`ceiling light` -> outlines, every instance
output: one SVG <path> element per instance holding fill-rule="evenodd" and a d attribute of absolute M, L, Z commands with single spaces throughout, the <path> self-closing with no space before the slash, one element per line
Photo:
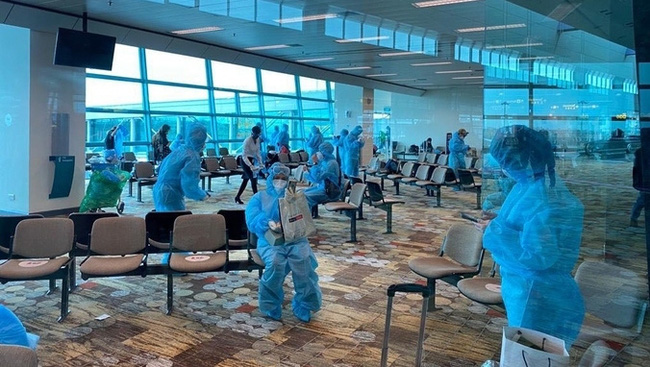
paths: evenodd
<path fill-rule="evenodd" d="M 171 31 L 171 33 L 179 35 L 193 34 L 197 33 L 201 33 L 224 30 L 223 29 L 219 27 L 213 26 L 209 27 L 205 27 L 181 30 Z"/>
<path fill-rule="evenodd" d="M 417 8 L 423 8 L 437 6 L 449 5 L 462 3 L 478 1 L 476 0 L 430 0 L 432 1 L 427 1 L 411 3 L 413 4 L 411 5 Z"/>
<path fill-rule="evenodd" d="M 547 59 L 551 59 L 555 57 L 553 56 L 533 56 L 531 57 L 527 57 L 519 58 L 520 61 L 530 60 Z"/>
<path fill-rule="evenodd" d="M 470 69 L 462 69 L 464 70 L 460 70 L 442 71 L 437 71 L 434 73 L 439 74 L 445 74 L 462 73 L 470 73 L 474 71 Z"/>
<path fill-rule="evenodd" d="M 481 76 L 469 76 L 465 77 L 454 77 L 451 79 L 457 80 L 474 79 L 482 79 L 485 77 Z"/>
<path fill-rule="evenodd" d="M 421 54 L 424 52 L 420 51 L 408 51 L 406 52 L 398 52 L 386 53 L 382 53 L 378 54 L 378 56 L 383 57 L 388 57 L 401 56 L 410 55 Z"/>
<path fill-rule="evenodd" d="M 348 39 L 338 39 L 334 42 L 341 43 L 364 42 L 368 41 L 381 40 L 382 40 L 390 38 L 387 36 L 373 36 L 371 37 L 367 37 Z"/>
<path fill-rule="evenodd" d="M 263 50 L 278 49 L 291 47 L 290 45 L 284 44 L 278 44 L 274 45 L 260 46 L 246 48 L 244 49 L 250 51 Z"/>
<path fill-rule="evenodd" d="M 356 67 L 348 67 L 336 68 L 335 70 L 339 71 L 354 70 L 363 70 L 370 69 L 373 67 L 367 66 L 360 66 Z"/>
<path fill-rule="evenodd" d="M 445 65 L 449 65 L 453 63 L 448 61 L 446 62 L 438 62 L 420 63 L 415 63 L 410 65 L 413 66 L 417 66 L 415 67 L 424 66 L 432 66 Z"/>
<path fill-rule="evenodd" d="M 413 81 L 413 82 L 417 80 L 412 78 L 408 79 L 408 78 L 406 79 L 398 79 L 386 80 L 389 82 L 398 82 Z"/>
<path fill-rule="evenodd" d="M 366 77 L 382 77 L 395 76 L 398 74 L 394 73 L 390 73 L 392 74 L 376 74 L 366 75 Z"/>
<path fill-rule="evenodd" d="M 332 57 L 324 57 L 320 58 L 302 59 L 296 60 L 296 62 L 306 63 L 311 62 L 325 61 L 335 59 Z"/>
<path fill-rule="evenodd" d="M 282 24 L 291 23 L 306 22 L 311 21 L 320 20 L 337 17 L 337 14 L 327 13 L 325 14 L 320 14 L 308 16 L 278 19 L 272 20 L 275 22 Z"/>
<path fill-rule="evenodd" d="M 514 44 L 498 45 L 496 46 L 494 45 L 487 46 L 484 48 L 489 49 L 494 49 L 511 48 L 526 47 L 541 46 L 544 44 L 540 42 L 534 42 L 536 43 L 530 43 Z"/>
<path fill-rule="evenodd" d="M 462 33 L 477 32 L 496 30 L 511 29 L 518 28 L 522 28 L 526 27 L 526 24 L 520 23 L 516 24 L 512 24 L 493 26 L 489 26 L 469 28 L 456 29 L 456 32 Z"/>

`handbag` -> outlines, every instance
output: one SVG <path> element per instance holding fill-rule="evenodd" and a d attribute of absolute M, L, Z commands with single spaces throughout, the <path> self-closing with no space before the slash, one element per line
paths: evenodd
<path fill-rule="evenodd" d="M 337 200 L 339 199 L 341 195 L 341 191 L 340 186 L 328 179 L 326 178 L 324 182 L 325 182 L 325 192 L 329 200 Z"/>
<path fill-rule="evenodd" d="M 563 340 L 539 331 L 518 327 L 504 327 L 503 331 L 500 364 L 501 367 L 569 367 L 570 359 Z"/>
<path fill-rule="evenodd" d="M 309 207 L 303 191 L 298 191 L 287 189 L 284 197 L 279 199 L 280 218 L 281 220 L 285 243 L 289 244 L 303 238 L 306 238 L 316 232 Z"/>

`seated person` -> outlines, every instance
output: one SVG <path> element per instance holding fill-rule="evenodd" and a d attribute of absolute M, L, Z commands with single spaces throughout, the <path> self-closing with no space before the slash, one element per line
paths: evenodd
<path fill-rule="evenodd" d="M 308 181 L 315 184 L 304 191 L 306 197 L 310 208 L 316 205 L 336 199 L 328 197 L 326 190 L 326 185 L 325 180 L 327 179 L 336 185 L 340 185 L 340 173 L 339 166 L 334 156 L 334 148 L 331 143 L 327 142 L 320 144 L 318 151 L 312 158 L 316 165 L 310 168 L 305 168 L 306 177 Z"/>
<path fill-rule="evenodd" d="M 0 304 L 0 344 L 17 345 L 27 347 L 35 350 L 40 337 L 36 335 L 27 332 L 24 326 L 14 313 L 6 307 Z"/>
<path fill-rule="evenodd" d="M 284 197 L 289 177 L 289 169 L 281 163 L 275 163 L 269 168 L 266 189 L 255 194 L 248 203 L 245 213 L 247 226 L 251 232 L 256 234 L 258 238 L 257 252 L 264 262 L 265 268 L 259 284 L 259 307 L 261 312 L 273 319 L 280 320 L 282 315 L 282 306 L 284 299 L 283 283 L 286 277 L 291 270 L 295 289 L 292 304 L 294 315 L 303 322 L 310 322 L 311 312 L 319 311 L 322 301 L 322 293 L 318 284 L 318 276 L 314 270 L 319 266 L 306 237 L 293 242 L 277 246 L 272 245 L 264 238 L 267 230 L 281 230 L 279 199 Z"/>

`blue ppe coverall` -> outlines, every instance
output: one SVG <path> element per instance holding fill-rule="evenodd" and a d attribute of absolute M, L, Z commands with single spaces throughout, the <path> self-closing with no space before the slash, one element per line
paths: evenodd
<path fill-rule="evenodd" d="M 499 212 L 498 216 L 489 223 L 484 234 L 483 244 L 500 266 L 502 282 L 502 293 L 509 325 L 537 330 L 564 339 L 568 351 L 580 332 L 585 312 L 583 298 L 571 272 L 578 258 L 581 238 L 584 208 L 580 201 L 559 181 L 554 189 L 547 188 L 543 179 L 545 164 L 532 164 L 531 159 L 539 154 L 535 149 L 544 149 L 543 145 L 535 145 L 537 132 L 522 125 L 500 128 L 491 144 L 490 151 L 506 173 L 516 181 Z"/>
<path fill-rule="evenodd" d="M 170 150 L 176 150 L 180 148 L 181 146 L 185 144 L 184 142 L 184 138 L 183 134 L 177 134 L 176 138 L 174 140 L 170 145 Z"/>
<path fill-rule="evenodd" d="M 344 141 L 344 145 L 345 153 L 346 157 L 344 166 L 345 168 L 344 173 L 349 177 L 359 177 L 359 166 L 361 149 L 365 143 L 358 138 L 362 132 L 362 127 L 358 125 L 354 128 L 352 130 Z"/>
<path fill-rule="evenodd" d="M 199 154 L 203 149 L 207 135 L 206 128 L 197 124 L 193 124 L 188 130 L 186 141 L 180 148 L 172 151 L 162 162 L 160 166 L 158 178 L 153 190 L 154 205 L 156 211 L 172 211 L 185 210 L 184 196 L 196 200 L 203 200 L 207 196 L 206 192 L 199 187 L 201 164 L 201 160 Z"/>
<path fill-rule="evenodd" d="M 465 159 L 465 155 L 469 148 L 469 145 L 466 145 L 463 139 L 459 136 L 458 132 L 454 132 L 449 142 L 449 149 L 450 151 L 448 165 L 453 170 L 458 178 L 457 169 L 466 169 Z"/>
<path fill-rule="evenodd" d="M 311 133 L 306 145 L 307 145 L 308 150 L 310 158 L 310 162 L 311 161 L 311 157 L 318 152 L 319 147 L 323 142 L 323 137 L 318 127 L 314 126 L 312 128 L 312 133 Z"/>
<path fill-rule="evenodd" d="M 323 155 L 321 160 L 319 156 L 318 164 L 310 168 L 306 176 L 307 180 L 315 185 L 307 188 L 304 192 L 310 208 L 316 205 L 330 200 L 326 193 L 325 184 L 325 179 L 328 179 L 338 185 L 340 181 L 339 178 L 340 173 L 338 164 L 333 154 L 334 148 L 332 144 L 326 142 L 319 145 L 319 155 Z"/>
<path fill-rule="evenodd" d="M 0 305 L 0 344 L 25 346 L 29 348 L 36 349 L 38 341 L 40 337 L 31 333 L 27 333 L 25 328 L 22 323 L 13 312 L 3 305 Z"/>
<path fill-rule="evenodd" d="M 349 134 L 349 131 L 346 129 L 342 129 L 339 136 L 334 138 L 332 144 L 337 150 L 339 163 L 341 168 L 341 172 L 345 172 L 346 157 L 344 144 Z"/>
<path fill-rule="evenodd" d="M 283 124 L 277 136 L 277 143 L 276 141 L 277 146 L 276 150 L 279 152 L 281 147 L 284 146 L 288 149 L 289 149 L 289 141 L 288 126 L 287 124 Z"/>
<path fill-rule="evenodd" d="M 268 144 L 270 146 L 274 149 L 271 150 L 278 150 L 277 142 L 278 140 L 278 135 L 280 131 L 278 125 L 274 126 L 274 129 L 270 136 L 270 140 Z"/>
<path fill-rule="evenodd" d="M 129 132 L 126 126 L 120 124 L 117 129 L 114 136 L 115 148 L 116 153 L 118 158 L 121 158 L 123 155 L 123 146 L 125 138 L 129 135 Z"/>
<path fill-rule="evenodd" d="M 265 264 L 265 269 L 259 284 L 259 307 L 261 312 L 270 317 L 277 320 L 281 318 L 284 295 L 283 282 L 288 273 L 292 272 L 295 294 L 292 301 L 293 314 L 300 320 L 306 322 L 310 320 L 311 312 L 319 311 L 322 301 L 322 293 L 318 284 L 318 276 L 315 270 L 318 266 L 317 261 L 306 238 L 300 239 L 295 242 L 277 246 L 270 245 L 264 235 L 269 228 L 269 220 L 280 222 L 279 199 L 284 197 L 286 188 L 276 189 L 273 184 L 274 177 L 282 172 L 288 179 L 290 169 L 279 163 L 274 163 L 269 169 L 265 191 L 260 191 L 251 198 L 245 210 L 247 228 L 258 236 L 257 252 Z"/>

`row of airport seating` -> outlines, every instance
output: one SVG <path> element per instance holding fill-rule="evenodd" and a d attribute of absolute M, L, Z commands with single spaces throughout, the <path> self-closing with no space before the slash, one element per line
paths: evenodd
<path fill-rule="evenodd" d="M 40 215 L 12 216 L 0 216 L 0 256 L 6 259 L 0 266 L 0 283 L 29 280 L 50 280 L 50 294 L 56 287 L 56 280 L 62 280 L 60 315 L 58 321 L 62 321 L 68 314 L 69 292 L 76 288 L 76 257 L 84 257 L 78 268 L 83 279 L 102 277 L 167 275 L 167 314 L 171 313 L 173 306 L 173 275 L 188 273 L 244 271 L 258 270 L 261 277 L 264 264 L 255 251 L 256 239 L 248 234 L 243 210 L 221 210 L 212 214 L 193 214 L 189 211 L 175 212 L 150 212 L 144 218 L 124 216 L 106 212 L 88 213 L 71 213 L 68 218 L 44 218 Z M 167 261 L 153 262 L 148 258 L 151 253 L 166 253 Z M 232 259 L 230 255 L 234 250 L 245 251 L 244 259 Z"/>

